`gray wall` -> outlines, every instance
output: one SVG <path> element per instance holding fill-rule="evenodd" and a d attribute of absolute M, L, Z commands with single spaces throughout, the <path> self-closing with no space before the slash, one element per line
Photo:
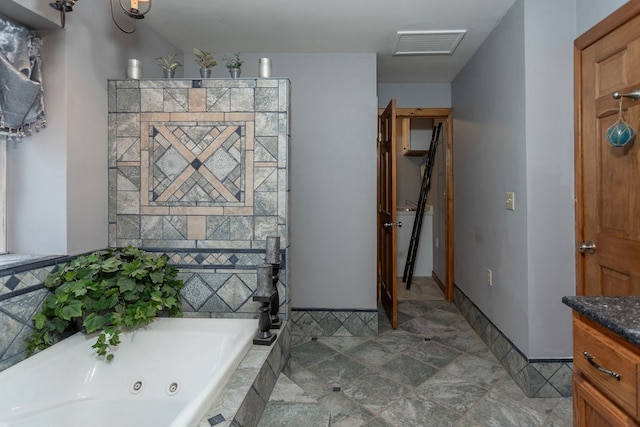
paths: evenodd
<path fill-rule="evenodd" d="M 392 98 L 396 99 L 397 108 L 447 108 L 451 107 L 451 83 L 415 83 L 411 84 L 395 83 L 385 83 L 377 85 L 378 97 L 378 108 L 385 108 Z"/>
<path fill-rule="evenodd" d="M 575 294 L 574 195 L 573 72 L 573 41 L 576 35 L 572 21 L 565 18 L 575 12 L 575 0 L 559 2 L 552 0 L 525 0 L 525 81 L 526 117 L 527 232 L 529 332 L 529 355 L 534 358 L 571 356 L 571 311 L 561 303 L 562 296 Z"/>
<path fill-rule="evenodd" d="M 376 135 L 377 131 L 376 58 L 374 53 L 350 54 L 271 54 L 240 54 L 244 62 L 241 77 L 257 77 L 258 59 L 263 56 L 270 57 L 272 64 L 272 77 L 288 77 L 291 82 L 291 160 L 290 178 L 291 304 L 292 308 L 376 309 Z M 213 53 L 219 64 L 212 71 L 212 77 L 230 77 L 223 61 L 224 53 Z M 185 76 L 199 76 L 198 70 L 191 53 L 185 52 Z"/>
<path fill-rule="evenodd" d="M 528 352 L 527 221 L 526 182 L 525 110 L 523 102 L 525 94 L 524 14 L 524 3 L 520 0 L 515 4 L 483 45 L 452 83 L 453 124 L 454 134 L 454 222 L 455 282 L 493 322 L 521 351 Z M 515 191 L 517 210 L 513 212 L 504 209 L 505 191 Z M 493 287 L 486 286 L 486 268 L 493 271 Z"/>
<path fill-rule="evenodd" d="M 327 55 L 271 55 L 276 74 L 281 66 L 292 82 L 291 174 L 290 181 L 292 308 L 376 309 L 376 137 L 377 131 L 376 64 L 375 54 L 331 54 Z"/>
<path fill-rule="evenodd" d="M 598 2 L 579 0 L 558 3 L 550 0 L 519 0 L 452 84 L 452 99 L 454 119 L 455 251 L 455 282 L 528 358 L 571 357 L 571 311 L 560 303 L 561 296 L 575 293 L 573 129 L 573 39 L 623 3 L 619 1 Z M 516 192 L 516 212 L 504 210 L 505 191 Z M 493 270 L 493 287 L 486 286 L 485 277 L 487 267 Z"/>
<path fill-rule="evenodd" d="M 627 2 L 623 0 L 576 0 L 577 3 L 576 8 L 576 36 L 582 34 L 605 17 Z"/>

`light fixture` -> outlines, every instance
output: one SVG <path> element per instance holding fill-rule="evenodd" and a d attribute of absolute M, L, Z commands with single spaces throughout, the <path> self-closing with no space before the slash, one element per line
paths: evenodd
<path fill-rule="evenodd" d="M 77 0 L 56 0 L 55 2 L 49 3 L 50 7 L 54 8 L 60 12 L 60 17 L 61 25 L 64 29 L 65 25 L 65 13 L 73 11 L 73 7 Z"/>
<path fill-rule="evenodd" d="M 134 32 L 136 28 L 136 21 L 144 18 L 151 8 L 151 0 L 118 0 L 121 8 L 125 15 L 133 19 L 133 27 L 129 30 L 122 27 L 117 21 L 114 14 L 114 6 L 113 4 L 114 0 L 110 0 L 111 8 L 111 14 L 113 22 L 119 29 L 125 33 L 130 34 Z M 140 9 L 140 4 L 147 4 L 143 9 Z"/>

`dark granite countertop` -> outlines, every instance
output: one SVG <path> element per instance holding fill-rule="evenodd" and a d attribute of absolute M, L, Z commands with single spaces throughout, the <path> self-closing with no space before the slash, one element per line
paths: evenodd
<path fill-rule="evenodd" d="M 584 316 L 605 327 L 637 346 L 640 346 L 640 296 L 623 296 L 619 297 L 611 296 L 566 296 L 562 298 L 562 302 Z"/>

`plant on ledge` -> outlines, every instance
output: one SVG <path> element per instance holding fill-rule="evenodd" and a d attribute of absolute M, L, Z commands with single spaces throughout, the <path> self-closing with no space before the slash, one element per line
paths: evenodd
<path fill-rule="evenodd" d="M 201 69 L 209 69 L 214 67 L 217 63 L 213 57 L 211 52 L 207 52 L 197 48 L 193 48 L 193 53 L 196 58 L 195 61 Z"/>
<path fill-rule="evenodd" d="M 162 69 L 167 70 L 176 70 L 177 68 L 182 66 L 183 65 L 179 62 L 174 60 L 174 58 L 178 55 L 176 54 L 167 54 L 169 55 L 158 57 L 156 59 L 158 63 L 158 64 Z"/>
<path fill-rule="evenodd" d="M 226 56 L 222 59 L 226 61 L 226 66 L 228 69 L 237 68 L 241 68 L 243 64 L 244 61 L 240 59 L 240 55 L 239 52 L 234 54 L 234 56 Z"/>
<path fill-rule="evenodd" d="M 46 278 L 44 285 L 53 292 L 44 300 L 41 311 L 34 316 L 34 330 L 27 343 L 27 351 L 29 355 L 50 346 L 78 328 L 88 334 L 97 332 L 97 338 L 93 347 L 99 356 L 105 356 L 108 362 L 114 358 L 113 350 L 120 344 L 120 334 L 124 328 L 133 329 L 149 324 L 156 316 L 182 317 L 180 291 L 184 283 L 177 278 L 177 269 L 169 264 L 166 256 L 157 256 L 130 246 L 122 249 L 107 249 L 80 256 L 68 262 Z"/>

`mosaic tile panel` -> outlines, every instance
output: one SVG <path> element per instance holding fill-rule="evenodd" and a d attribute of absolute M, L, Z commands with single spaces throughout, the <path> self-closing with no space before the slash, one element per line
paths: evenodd
<path fill-rule="evenodd" d="M 281 235 L 283 248 L 287 246 L 287 212 L 288 208 L 287 169 L 289 142 L 289 82 L 283 79 L 213 79 L 199 80 L 174 79 L 169 80 L 109 81 L 109 242 L 111 246 L 133 245 L 146 248 L 172 247 L 183 248 L 260 248 L 267 235 Z"/>
<path fill-rule="evenodd" d="M 323 336 L 375 336 L 378 332 L 378 311 L 329 310 L 314 310 L 292 309 L 290 316 L 292 324 L 292 335 L 301 336 L 310 336 L 314 337 Z"/>
<path fill-rule="evenodd" d="M 109 245 L 114 246 L 132 245 L 156 252 L 165 252 L 180 271 L 180 276 L 184 281 L 184 311 L 193 316 L 230 317 L 256 317 L 258 306 L 252 299 L 256 286 L 256 266 L 263 263 L 266 236 L 280 235 L 284 259 L 288 250 L 288 215 L 289 85 L 287 79 L 164 79 L 160 80 L 108 81 L 109 130 Z M 289 298 L 288 269 L 283 264 L 278 285 L 281 317 L 288 318 Z"/>
<path fill-rule="evenodd" d="M 454 287 L 454 302 L 470 325 L 485 343 L 516 383 L 528 397 L 550 398 L 555 397 L 568 397 L 572 395 L 572 385 L 573 363 L 571 359 L 553 360 L 531 360 L 524 356 L 521 352 L 484 314 L 459 288 Z"/>

